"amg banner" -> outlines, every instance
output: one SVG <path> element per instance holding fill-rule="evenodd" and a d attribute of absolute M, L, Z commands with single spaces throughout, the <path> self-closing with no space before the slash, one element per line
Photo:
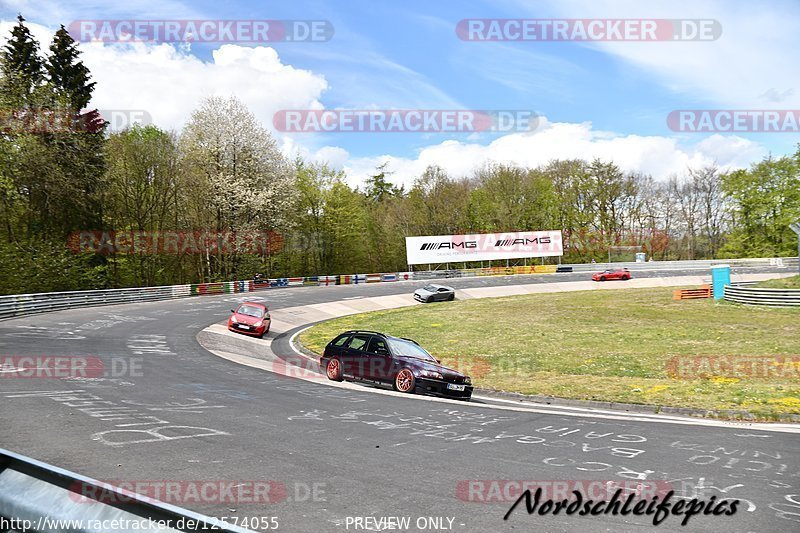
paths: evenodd
<path fill-rule="evenodd" d="M 527 231 L 485 234 L 428 236 L 406 237 L 407 262 L 409 265 L 437 263 L 483 261 L 491 260 L 559 256 L 563 255 L 562 235 L 560 229 L 551 231 Z"/>

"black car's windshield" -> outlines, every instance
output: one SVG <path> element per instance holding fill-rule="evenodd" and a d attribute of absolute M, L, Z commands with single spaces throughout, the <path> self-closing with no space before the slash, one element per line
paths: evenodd
<path fill-rule="evenodd" d="M 437 287 L 433 285 L 428 285 L 424 287 L 423 286 L 423 290 L 430 292 L 435 292 L 437 291 Z"/>
<path fill-rule="evenodd" d="M 236 313 L 258 318 L 262 318 L 264 314 L 264 309 L 259 307 L 248 305 L 241 305 Z"/>
<path fill-rule="evenodd" d="M 436 359 L 420 346 L 412 342 L 399 339 L 387 339 L 390 347 L 394 355 L 401 356 L 411 357 L 435 363 L 437 363 Z"/>

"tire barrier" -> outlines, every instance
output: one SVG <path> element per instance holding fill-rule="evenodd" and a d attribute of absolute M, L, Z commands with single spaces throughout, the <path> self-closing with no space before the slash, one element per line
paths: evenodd
<path fill-rule="evenodd" d="M 726 285 L 724 288 L 724 300 L 741 304 L 771 306 L 782 307 L 800 307 L 800 289 L 779 289 L 765 288 L 750 286 L 737 285 Z"/>

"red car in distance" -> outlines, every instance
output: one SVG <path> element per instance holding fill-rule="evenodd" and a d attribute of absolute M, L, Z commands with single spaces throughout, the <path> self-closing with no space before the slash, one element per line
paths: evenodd
<path fill-rule="evenodd" d="M 265 305 L 255 302 L 244 302 L 237 308 L 231 310 L 232 314 L 228 321 L 228 330 L 261 338 L 269 331 L 271 321 L 268 309 Z"/>
<path fill-rule="evenodd" d="M 621 269 L 607 270 L 593 274 L 591 279 L 594 281 L 621 280 L 627 280 L 631 279 L 631 274 L 629 270 L 625 268 Z"/>

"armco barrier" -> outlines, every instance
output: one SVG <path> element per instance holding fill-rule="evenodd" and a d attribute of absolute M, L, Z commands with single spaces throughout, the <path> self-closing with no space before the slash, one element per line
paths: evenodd
<path fill-rule="evenodd" d="M 776 289 L 747 286 L 732 285 L 724 287 L 724 300 L 737 303 L 753 305 L 775 306 L 784 307 L 800 307 L 800 289 Z"/>
<path fill-rule="evenodd" d="M 88 291 L 59 292 L 19 295 L 0 296 L 0 318 L 6 318 L 82 307 L 162 300 L 176 298 L 187 297 L 197 293 L 193 291 L 191 285 Z"/>
<path fill-rule="evenodd" d="M 250 280 L 140 288 L 96 290 L 0 296 L 0 319 L 75 308 L 171 299 L 202 295 L 239 293 L 293 286 L 311 285 L 324 286 L 340 284 L 358 284 L 368 282 L 387 282 L 497 275 L 515 275 L 518 271 L 522 273 L 593 272 L 609 266 L 605 264 L 583 264 L 579 265 L 539 265 L 523 267 L 497 267 L 460 270 L 451 269 L 445 270 L 373 274 L 336 275 Z M 613 263 L 614 267 L 628 268 L 632 270 L 656 270 L 709 269 L 712 265 L 720 263 L 729 264 L 734 268 L 747 267 L 764 267 L 785 269 L 789 271 L 797 271 L 798 258 L 760 258 L 717 261 L 688 261 L 633 263 Z M 745 303 L 751 303 L 754 296 L 737 294 L 741 286 L 726 292 L 727 299 L 739 298 Z M 777 289 L 758 289 L 763 292 L 770 291 L 760 299 L 774 299 Z M 783 305 L 794 298 L 792 291 L 783 291 L 790 293 L 782 304 L 757 302 L 766 305 Z M 744 302 L 748 297 L 751 301 Z"/>
<path fill-rule="evenodd" d="M 98 481 L 0 448 L 0 516 L 4 522 L 3 530 L 20 531 L 32 531 L 34 526 L 38 531 L 99 531 L 101 521 L 114 531 L 201 531 L 211 530 L 237 532 L 249 531 L 230 523 L 207 516 L 125 490 L 108 483 Z M 84 494 L 79 497 L 69 488 L 78 486 Z M 187 524 L 179 529 L 173 529 L 179 524 Z M 108 502 L 125 502 L 116 505 Z M 90 498 L 90 506 L 84 498 Z"/>

